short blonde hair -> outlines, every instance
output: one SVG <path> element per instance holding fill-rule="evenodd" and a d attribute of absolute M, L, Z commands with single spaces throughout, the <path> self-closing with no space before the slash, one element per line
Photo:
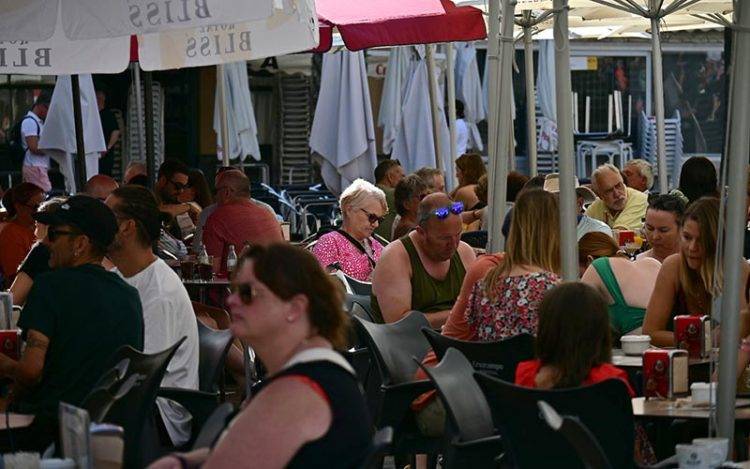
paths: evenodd
<path fill-rule="evenodd" d="M 638 170 L 641 175 L 646 178 L 647 189 L 650 189 L 653 185 L 654 181 L 654 177 L 652 165 L 647 161 L 643 159 L 634 159 L 626 163 L 625 167 L 630 166 L 635 166 Z"/>
<path fill-rule="evenodd" d="M 379 202 L 385 213 L 388 209 L 385 195 L 383 191 L 371 183 L 361 178 L 356 180 L 345 189 L 341 195 L 339 201 L 342 213 L 348 208 L 357 208 L 362 206 L 367 199 L 374 198 Z"/>

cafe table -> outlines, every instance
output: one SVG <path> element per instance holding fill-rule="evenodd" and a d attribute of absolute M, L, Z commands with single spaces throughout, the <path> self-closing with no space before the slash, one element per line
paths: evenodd
<path fill-rule="evenodd" d="M 212 288 L 228 288 L 231 282 L 227 277 L 218 277 L 214 275 L 211 280 L 204 280 L 196 278 L 194 279 L 182 279 L 182 282 L 188 291 L 197 289 L 199 301 L 203 304 L 208 304 L 208 290 Z"/>

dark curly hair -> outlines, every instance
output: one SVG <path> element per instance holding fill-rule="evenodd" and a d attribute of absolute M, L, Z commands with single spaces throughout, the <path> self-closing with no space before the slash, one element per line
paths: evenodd
<path fill-rule="evenodd" d="M 283 300 L 287 301 L 299 294 L 306 296 L 309 302 L 308 319 L 319 335 L 329 340 L 335 349 L 341 350 L 347 348 L 349 327 L 349 318 L 343 309 L 343 295 L 330 275 L 326 274 L 317 259 L 307 250 L 285 243 L 274 243 L 267 246 L 254 246 L 241 256 L 240 265 L 248 260 L 253 260 L 254 275 L 277 296 Z"/>

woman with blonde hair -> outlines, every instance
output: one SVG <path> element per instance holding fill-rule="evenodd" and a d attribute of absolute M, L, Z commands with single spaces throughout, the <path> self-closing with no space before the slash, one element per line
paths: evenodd
<path fill-rule="evenodd" d="M 623 255 L 613 238 L 601 232 L 590 232 L 583 236 L 579 242 L 579 264 L 582 271 L 582 282 L 592 286 L 600 292 L 607 303 L 611 326 L 616 339 L 625 334 L 640 330 L 645 313 L 661 264 L 653 258 L 644 258 L 633 262 Z"/>
<path fill-rule="evenodd" d="M 339 269 L 349 276 L 361 281 L 369 281 L 375 266 L 380 257 L 383 247 L 373 236 L 373 232 L 383 220 L 388 210 L 384 192 L 372 184 L 362 179 L 358 179 L 345 189 L 340 198 L 340 204 L 343 221 L 341 228 L 321 236 L 313 248 L 313 253 L 324 268 L 335 265 Z"/>
<path fill-rule="evenodd" d="M 704 197 L 695 201 L 688 206 L 682 222 L 680 251 L 666 258 L 663 263 L 652 295 L 647 308 L 643 326 L 643 333 L 650 335 L 652 344 L 662 347 L 674 346 L 673 318 L 678 315 L 706 315 L 711 313 L 712 301 L 715 295 L 720 293 L 717 286 L 722 284 L 722 260 L 716 258 L 716 250 L 719 219 L 719 200 L 712 197 Z M 740 308 L 745 309 L 748 303 L 748 275 L 750 268 L 744 260 L 738 260 L 741 264 L 741 283 L 746 286 L 740 294 Z M 748 331 L 742 331 L 744 337 Z"/>
<path fill-rule="evenodd" d="M 487 173 L 483 160 L 479 154 L 471 153 L 466 153 L 455 160 L 456 170 L 456 175 L 459 185 L 450 195 L 453 200 L 462 202 L 467 209 L 472 209 L 479 201 L 475 189 L 481 176 Z"/>

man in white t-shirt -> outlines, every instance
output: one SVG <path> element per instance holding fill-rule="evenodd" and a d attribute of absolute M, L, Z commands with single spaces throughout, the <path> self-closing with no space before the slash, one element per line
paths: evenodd
<path fill-rule="evenodd" d="M 189 296 L 176 273 L 164 261 L 153 255 L 152 246 L 159 237 L 161 224 L 159 208 L 153 194 L 144 187 L 131 185 L 115 189 L 105 202 L 114 212 L 118 222 L 118 233 L 110 248 L 109 257 L 126 282 L 137 289 L 142 303 L 144 319 L 144 353 L 153 353 L 170 347 L 184 336 L 188 339 L 179 348 L 169 364 L 161 385 L 167 387 L 198 389 L 199 342 L 197 324 Z M 174 402 L 159 397 L 157 403 L 166 431 L 174 446 L 180 446 L 187 442 L 190 436 L 190 413 Z"/>
<path fill-rule="evenodd" d="M 458 100 L 455 101 L 456 107 L 456 155 L 454 155 L 454 160 L 467 152 L 469 140 L 469 130 L 465 120 L 464 110 L 464 106 L 462 102 Z"/>
<path fill-rule="evenodd" d="M 22 173 L 23 181 L 33 183 L 48 193 L 51 189 L 51 184 L 48 175 L 48 170 L 50 166 L 50 157 L 45 154 L 38 146 L 39 139 L 49 107 L 50 101 L 50 95 L 46 92 L 42 92 L 37 98 L 32 108 L 23 119 L 21 126 L 21 144 L 25 151 L 22 167 Z"/>

